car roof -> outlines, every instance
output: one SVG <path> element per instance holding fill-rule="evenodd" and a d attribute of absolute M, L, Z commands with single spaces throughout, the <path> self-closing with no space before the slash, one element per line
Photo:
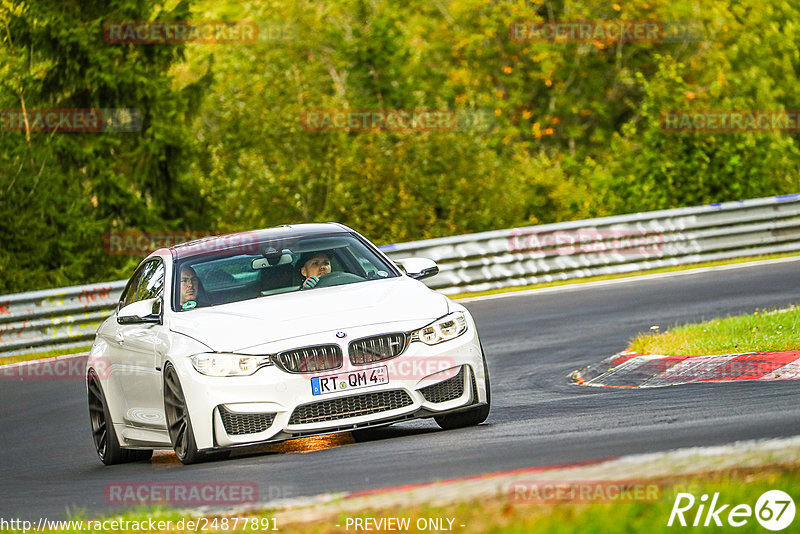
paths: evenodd
<path fill-rule="evenodd" d="M 328 223 L 311 223 L 291 225 L 283 225 L 275 227 L 235 233 L 217 236 L 211 236 L 169 247 L 174 259 L 180 259 L 210 251 L 218 252 L 232 248 L 245 247 L 249 244 L 264 243 L 272 240 L 279 241 L 296 238 L 335 233 L 348 233 L 353 231 L 340 223 L 330 222 Z"/>

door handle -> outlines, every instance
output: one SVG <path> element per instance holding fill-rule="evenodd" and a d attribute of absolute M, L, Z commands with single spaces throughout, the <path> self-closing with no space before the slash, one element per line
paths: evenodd
<path fill-rule="evenodd" d="M 116 344 L 122 345 L 124 340 L 123 336 L 119 333 L 117 331 L 114 336 L 114 340 L 118 343 Z"/>

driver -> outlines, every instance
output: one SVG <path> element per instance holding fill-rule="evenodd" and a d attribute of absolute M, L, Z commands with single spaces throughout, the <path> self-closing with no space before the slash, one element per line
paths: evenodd
<path fill-rule="evenodd" d="M 299 289 L 309 289 L 315 287 L 321 277 L 331 272 L 331 265 L 330 258 L 325 252 L 320 252 L 301 259 L 299 263 L 301 266 L 300 273 L 305 278 Z"/>

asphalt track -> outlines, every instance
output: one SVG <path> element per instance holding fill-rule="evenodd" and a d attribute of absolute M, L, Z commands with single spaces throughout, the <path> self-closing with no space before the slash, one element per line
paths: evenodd
<path fill-rule="evenodd" d="M 467 303 L 476 318 L 491 373 L 494 404 L 488 421 L 479 427 L 441 432 L 432 420 L 403 423 L 378 432 L 368 440 L 354 443 L 346 436 L 335 439 L 341 445 L 299 444 L 304 453 L 284 452 L 290 447 L 209 464 L 182 466 L 168 456 L 159 461 L 104 467 L 95 456 L 90 436 L 84 386 L 80 380 L 0 381 L 0 517 L 32 520 L 66 518 L 70 511 L 82 511 L 84 518 L 124 509 L 105 502 L 104 490 L 109 483 L 232 481 L 257 483 L 262 501 L 426 482 L 525 467 L 564 464 L 691 446 L 724 444 L 743 439 L 783 437 L 800 434 L 800 382 L 771 382 L 707 383 L 645 390 L 579 387 L 568 383 L 569 372 L 624 349 L 629 338 L 658 324 L 663 331 L 673 324 L 800 302 L 800 261 L 783 263 L 504 298 Z"/>

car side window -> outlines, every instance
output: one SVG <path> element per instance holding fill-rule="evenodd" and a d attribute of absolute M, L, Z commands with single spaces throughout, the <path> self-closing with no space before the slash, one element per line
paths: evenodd
<path fill-rule="evenodd" d="M 141 280 L 144 269 L 138 269 L 128 284 L 124 293 L 121 298 L 119 307 L 120 309 L 134 302 L 139 284 Z"/>
<path fill-rule="evenodd" d="M 153 260 L 145 265 L 142 278 L 139 284 L 136 296 L 136 301 L 160 297 L 163 293 L 164 285 L 164 265 L 162 261 L 158 260 Z"/>
<path fill-rule="evenodd" d="M 164 282 L 164 265 L 162 261 L 157 258 L 148 262 L 139 269 L 135 274 L 121 299 L 121 308 L 137 301 L 161 296 L 163 294 Z"/>

